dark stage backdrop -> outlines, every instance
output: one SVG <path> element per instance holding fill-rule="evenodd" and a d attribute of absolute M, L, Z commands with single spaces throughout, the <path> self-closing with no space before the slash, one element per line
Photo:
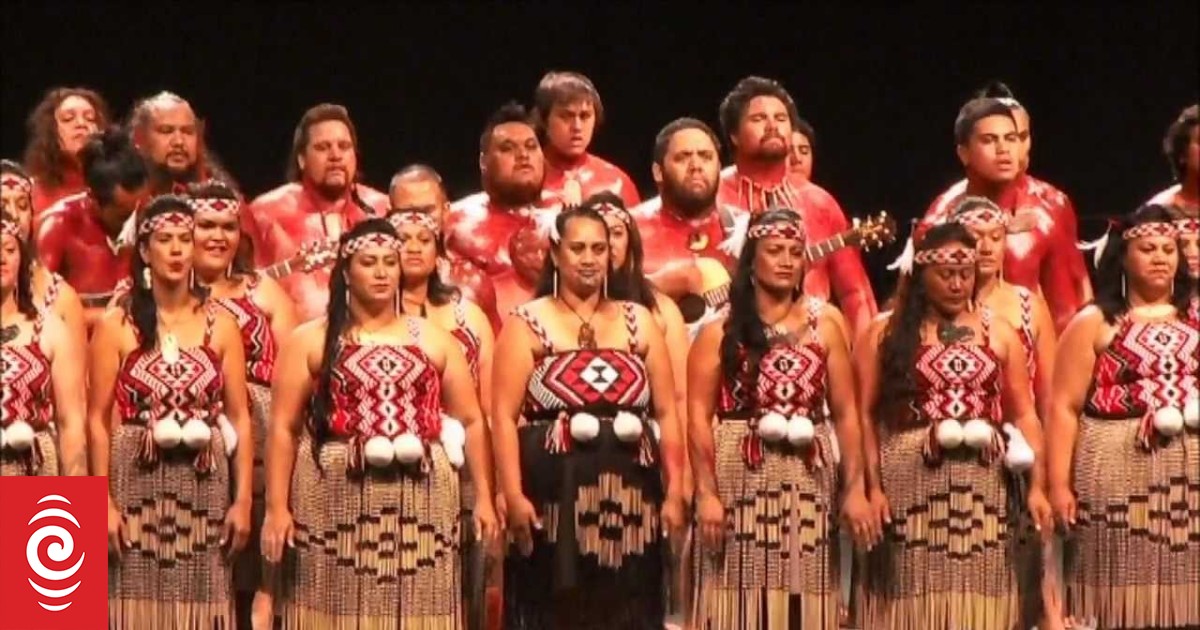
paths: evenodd
<path fill-rule="evenodd" d="M 886 209 L 905 219 L 923 211 L 934 195 L 960 176 L 950 132 L 957 109 L 971 91 L 993 77 L 1006 80 L 1033 115 L 1033 173 L 1062 187 L 1076 200 L 1085 238 L 1103 230 L 1097 215 L 1128 211 L 1171 181 L 1159 148 L 1164 129 L 1184 104 L 1196 101 L 1198 5 L 1193 2 L 1077 6 L 975 5 L 951 9 L 870 7 L 802 8 L 779 2 L 742 9 L 681 3 L 675 8 L 639 6 L 632 3 L 481 6 L 435 3 L 413 7 L 337 2 L 226 7 L 219 3 L 77 4 L 24 2 L 3 12 L 2 153 L 18 157 L 25 141 L 24 118 L 47 87 L 84 84 L 99 89 L 122 116 L 136 98 L 167 88 L 189 99 L 209 124 L 209 141 L 249 195 L 280 184 L 294 124 L 306 107 L 328 100 L 348 105 L 358 127 L 366 181 L 381 188 L 396 168 L 413 161 L 428 162 L 443 173 L 455 197 L 478 189 L 477 138 L 485 116 L 508 98 L 528 102 L 537 79 L 549 69 L 575 69 L 590 75 L 602 93 L 609 119 L 594 143 L 595 152 L 625 167 L 646 197 L 654 193 L 649 167 L 653 135 L 676 116 L 695 115 L 715 126 L 719 101 L 742 75 L 757 74 L 780 79 L 819 135 L 814 180 L 837 196 L 849 215 Z M 900 247 L 867 257 L 878 290 L 891 284 L 882 266 Z"/>

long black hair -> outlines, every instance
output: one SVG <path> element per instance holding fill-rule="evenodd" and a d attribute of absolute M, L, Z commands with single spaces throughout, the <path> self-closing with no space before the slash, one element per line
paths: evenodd
<path fill-rule="evenodd" d="M 608 279 L 608 289 L 610 298 L 638 303 L 653 311 L 657 311 L 657 303 L 653 286 L 647 279 L 643 271 L 644 255 L 643 243 L 636 223 L 629 214 L 624 202 L 620 196 L 610 191 L 602 191 L 591 196 L 582 202 L 582 207 L 593 210 L 599 214 L 602 207 L 611 206 L 626 212 L 626 216 L 631 220 L 625 224 L 628 241 L 625 260 L 620 267 L 613 267 Z"/>
<path fill-rule="evenodd" d="M 895 306 L 879 345 L 880 377 L 879 395 L 875 408 L 880 418 L 900 417 L 900 413 L 907 413 L 916 395 L 916 384 L 913 374 L 917 351 L 921 343 L 920 332 L 929 301 L 923 281 L 923 272 L 927 266 L 914 262 L 911 274 L 902 278 L 896 294 Z M 914 253 L 936 249 L 952 244 L 959 244 L 973 250 L 977 244 L 966 227 L 956 222 L 947 222 L 929 228 L 914 249 Z"/>
<path fill-rule="evenodd" d="M 597 222 L 603 228 L 606 241 L 610 238 L 607 224 L 603 217 L 596 210 L 580 206 L 567 209 L 559 213 L 555 219 L 555 227 L 559 235 L 564 235 L 570 222 L 577 220 L 589 220 Z M 539 298 L 554 294 L 557 269 L 552 256 L 547 255 L 535 292 L 535 298 Z M 613 274 L 611 255 L 605 277 L 611 279 Z M 554 249 L 561 247 L 561 239 L 556 242 L 551 238 L 550 247 Z"/>
<path fill-rule="evenodd" d="M 748 384 L 753 384 L 757 379 L 759 362 L 770 346 L 765 325 L 758 311 L 755 296 L 754 266 L 759 240 L 748 237 L 740 254 L 730 287 L 729 300 L 729 315 L 724 326 L 724 334 L 720 347 L 720 357 L 723 375 L 730 382 L 742 379 Z M 800 223 L 801 219 L 797 213 L 789 209 L 773 209 L 759 215 L 751 221 L 749 227 L 779 223 Z M 801 290 L 797 287 L 797 297 Z M 748 367 L 744 375 L 743 367 Z"/>
<path fill-rule="evenodd" d="M 15 161 L 4 159 L 0 161 L 0 174 L 7 174 L 24 179 L 29 186 L 30 192 L 26 193 L 30 216 L 29 227 L 29 233 L 23 239 L 23 246 L 22 263 L 26 251 L 31 258 L 31 265 L 37 263 L 37 249 L 36 244 L 37 236 L 33 231 L 35 210 L 33 206 L 32 194 L 33 180 L 28 171 Z M 15 223 L 17 218 L 8 214 L 7 220 Z"/>
<path fill-rule="evenodd" d="M 387 220 L 379 218 L 370 218 L 360 222 L 341 236 L 338 245 L 338 257 L 330 273 L 326 331 L 317 385 L 312 397 L 310 420 L 314 437 L 313 446 L 314 460 L 319 462 L 318 451 L 320 445 L 330 436 L 330 416 L 333 410 L 333 403 L 331 389 L 334 367 L 341 348 L 341 340 L 349 321 L 348 286 L 346 277 L 350 259 L 341 255 L 342 248 L 351 240 L 367 234 L 380 233 L 396 237 L 396 230 Z"/>
<path fill-rule="evenodd" d="M 195 217 L 194 213 L 184 197 L 171 194 L 158 196 L 141 211 L 137 219 L 136 250 L 131 258 L 130 270 L 131 288 L 121 305 L 132 320 L 139 337 L 139 347 L 144 351 L 151 351 L 158 342 L 158 324 L 157 307 L 150 284 L 145 282 L 144 276 L 149 268 L 140 253 L 141 249 L 148 246 L 151 234 L 141 235 L 141 226 L 158 215 L 169 213 L 180 213 Z M 189 287 L 190 292 L 202 301 L 206 299 L 208 290 L 193 283 Z M 191 259 L 186 263 L 191 266 Z"/>
<path fill-rule="evenodd" d="M 33 298 L 32 284 L 33 254 L 30 243 L 17 237 L 17 243 L 19 258 L 16 281 L 15 294 L 18 311 L 30 318 L 36 317 L 37 313 Z M 0 213 L 0 222 L 16 224 L 16 218 L 6 211 Z"/>
<path fill-rule="evenodd" d="M 1173 215 L 1168 207 L 1156 204 L 1146 204 L 1110 225 L 1108 241 L 1096 269 L 1096 288 L 1093 302 L 1103 314 L 1106 322 L 1112 324 L 1130 308 L 1126 293 L 1126 274 L 1124 266 L 1125 255 L 1128 249 L 1128 242 L 1121 236 L 1125 230 L 1147 223 L 1172 222 Z M 1177 251 L 1178 260 L 1171 301 L 1181 315 L 1187 312 L 1189 300 L 1195 286 L 1187 271 L 1187 266 L 1182 259 L 1182 254 Z"/>
<path fill-rule="evenodd" d="M 461 290 L 456 286 L 445 281 L 438 271 L 435 262 L 435 268 L 427 280 L 427 300 L 436 306 L 442 306 L 458 299 L 461 295 Z M 447 259 L 447 253 L 443 232 L 437 231 L 434 238 L 437 261 Z M 394 215 L 415 211 L 400 209 L 388 210 L 387 216 L 389 220 Z M 403 300 L 401 300 L 401 311 L 406 313 Z"/>

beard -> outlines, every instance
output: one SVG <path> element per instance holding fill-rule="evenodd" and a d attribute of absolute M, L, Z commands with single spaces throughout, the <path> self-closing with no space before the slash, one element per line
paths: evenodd
<path fill-rule="evenodd" d="M 770 134 L 762 137 L 756 150 L 748 156 L 755 161 L 766 163 L 772 163 L 782 161 L 788 159 L 790 151 L 787 141 L 783 136 L 776 134 Z M 777 149 L 775 145 L 768 145 L 767 141 L 771 139 L 776 139 L 780 140 Z"/>
<path fill-rule="evenodd" d="M 336 201 L 345 196 L 347 192 L 354 183 L 353 180 L 347 181 L 343 179 L 343 183 L 331 183 L 326 180 L 320 181 L 310 181 L 311 188 L 322 198 L 327 201 Z"/>
<path fill-rule="evenodd" d="M 704 190 L 700 191 L 691 190 L 679 183 L 675 182 L 668 178 L 664 178 L 662 188 L 660 192 L 664 202 L 689 217 L 697 217 L 706 211 L 714 207 L 718 189 L 718 185 L 714 182 Z"/>
<path fill-rule="evenodd" d="M 175 184 L 184 185 L 198 181 L 200 169 L 198 162 L 194 162 L 185 169 L 177 170 L 171 168 L 165 164 L 155 163 L 149 163 L 148 173 L 154 191 L 163 191 L 170 192 Z"/>
<path fill-rule="evenodd" d="M 535 182 L 526 180 L 518 181 L 503 181 L 496 179 L 484 181 L 484 188 L 489 197 L 501 206 L 510 207 L 519 207 L 533 204 L 540 200 L 544 175 L 542 179 Z"/>

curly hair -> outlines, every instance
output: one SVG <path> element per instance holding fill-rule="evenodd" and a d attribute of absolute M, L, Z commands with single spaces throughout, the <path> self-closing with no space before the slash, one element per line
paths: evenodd
<path fill-rule="evenodd" d="M 71 97 L 78 97 L 90 102 L 96 113 L 96 126 L 98 130 L 104 129 L 111 119 L 109 106 L 100 94 L 93 90 L 83 87 L 58 87 L 48 90 L 32 111 L 27 121 L 28 141 L 24 153 L 24 164 L 34 178 L 51 186 L 61 185 L 64 180 L 63 175 L 72 163 L 73 157 L 65 154 L 62 150 L 58 133 L 56 111 L 63 101 Z"/>

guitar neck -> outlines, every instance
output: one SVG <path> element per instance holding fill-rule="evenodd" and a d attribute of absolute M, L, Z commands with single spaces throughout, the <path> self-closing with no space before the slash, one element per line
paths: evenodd
<path fill-rule="evenodd" d="M 857 244 L 859 240 L 857 229 L 851 229 L 839 233 L 830 238 L 824 240 L 812 245 L 807 246 L 805 251 L 808 259 L 813 262 L 817 261 L 829 256 L 846 247 L 853 246 Z"/>
<path fill-rule="evenodd" d="M 290 259 L 284 261 L 266 266 L 258 269 L 259 272 L 274 280 L 279 280 L 293 273 L 292 262 Z"/>

